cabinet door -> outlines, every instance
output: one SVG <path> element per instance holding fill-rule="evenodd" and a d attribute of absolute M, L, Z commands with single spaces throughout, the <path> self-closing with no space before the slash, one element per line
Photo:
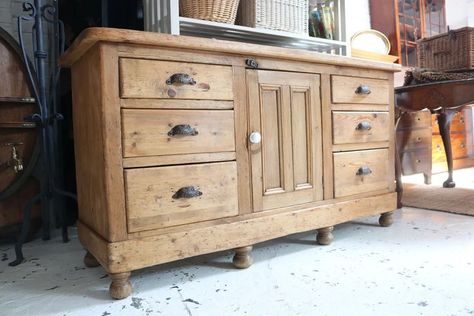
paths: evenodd
<path fill-rule="evenodd" d="M 322 181 L 321 105 L 320 96 L 320 79 L 319 75 L 270 71 L 247 70 L 247 84 L 249 92 L 250 118 L 250 133 L 256 132 L 261 134 L 261 141 L 256 143 L 249 142 L 251 155 L 253 202 L 254 211 L 261 211 L 320 200 L 323 198 Z"/>

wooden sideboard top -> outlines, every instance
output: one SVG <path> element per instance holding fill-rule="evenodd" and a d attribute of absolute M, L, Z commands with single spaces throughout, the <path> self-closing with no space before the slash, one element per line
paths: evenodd
<path fill-rule="evenodd" d="M 244 43 L 186 36 L 181 36 L 150 32 L 108 28 L 95 27 L 84 30 L 76 39 L 69 49 L 60 57 L 60 65 L 64 67 L 70 67 L 90 48 L 98 42 L 121 43 L 162 47 L 182 48 L 183 49 L 235 54 L 256 57 L 274 57 L 289 60 L 294 60 L 354 67 L 358 68 L 382 70 L 396 72 L 400 71 L 401 67 L 397 64 L 358 59 L 349 57 L 324 54 L 305 50 Z"/>

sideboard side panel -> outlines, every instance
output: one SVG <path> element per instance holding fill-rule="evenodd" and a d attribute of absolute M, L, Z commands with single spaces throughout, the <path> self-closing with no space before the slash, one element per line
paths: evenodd
<path fill-rule="evenodd" d="M 73 112 L 77 189 L 79 208 L 79 220 L 107 240 L 112 241 L 126 240 L 126 233 L 123 188 L 123 177 L 120 156 L 116 153 L 121 151 L 120 130 L 120 114 L 118 106 L 110 106 L 118 103 L 118 74 L 116 61 L 117 57 L 108 47 L 97 43 L 72 66 Z"/>

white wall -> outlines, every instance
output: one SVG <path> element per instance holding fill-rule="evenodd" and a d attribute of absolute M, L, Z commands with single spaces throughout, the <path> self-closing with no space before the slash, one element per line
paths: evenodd
<path fill-rule="evenodd" d="M 345 11 L 346 33 L 346 38 L 349 43 L 352 35 L 359 31 L 369 29 L 371 28 L 370 22 L 369 1 L 367 0 L 345 0 Z"/>
<path fill-rule="evenodd" d="M 457 29 L 462 27 L 469 26 L 474 27 L 474 0 L 446 0 L 446 13 L 447 25 L 449 25 L 450 29 Z"/>

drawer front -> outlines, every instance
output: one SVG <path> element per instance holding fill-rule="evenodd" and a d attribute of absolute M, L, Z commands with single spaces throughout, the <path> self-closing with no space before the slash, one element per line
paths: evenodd
<path fill-rule="evenodd" d="M 192 110 L 146 110 L 122 109 L 123 153 L 124 157 L 202 153 L 235 151 L 234 112 L 230 110 L 218 111 Z"/>
<path fill-rule="evenodd" d="M 431 113 L 428 111 L 418 111 L 416 112 L 404 113 L 400 119 L 398 126 L 398 129 L 409 129 L 426 128 L 430 128 L 431 126 Z"/>
<path fill-rule="evenodd" d="M 357 77 L 335 76 L 335 74 L 332 78 L 331 90 L 332 88 L 332 103 L 354 103 L 377 104 L 389 104 L 389 85 L 387 80 L 373 79 Z"/>
<path fill-rule="evenodd" d="M 333 144 L 347 144 L 373 142 L 385 141 L 389 140 L 390 129 L 391 125 L 389 121 L 389 112 L 351 112 L 333 111 Z"/>
<path fill-rule="evenodd" d="M 421 148 L 416 150 L 403 152 L 401 154 L 402 172 L 404 175 L 408 175 L 420 173 L 431 173 L 432 159 L 431 154 L 431 150 L 428 148 Z"/>
<path fill-rule="evenodd" d="M 407 150 L 421 148 L 427 148 L 427 149 L 431 148 L 431 141 L 432 143 L 431 137 L 432 139 L 431 129 L 427 128 L 419 129 L 397 131 L 397 145 L 400 150 Z"/>
<path fill-rule="evenodd" d="M 127 203 L 128 225 L 129 232 L 134 232 L 185 224 L 238 215 L 237 190 L 237 173 L 236 162 L 217 163 L 136 169 L 125 170 L 126 199 Z"/>
<path fill-rule="evenodd" d="M 233 89 L 232 68 L 228 66 L 223 66 L 163 61 L 122 58 L 120 61 L 120 88 L 122 98 L 164 98 L 187 99 L 233 100 Z"/>
<path fill-rule="evenodd" d="M 390 161 L 388 149 L 378 149 L 374 150 L 333 153 L 334 163 L 334 186 L 335 198 L 339 197 L 379 190 L 388 189 L 391 180 L 393 183 L 394 174 L 392 169 L 389 164 Z"/>
<path fill-rule="evenodd" d="M 468 151 L 466 138 L 466 134 L 452 134 L 450 135 L 453 159 L 457 159 L 464 158 L 468 156 Z M 445 149 L 442 140 L 441 135 L 433 135 L 432 144 L 432 154 L 434 162 L 441 162 L 446 161 Z"/>
<path fill-rule="evenodd" d="M 452 119 L 450 127 L 450 132 L 465 132 L 467 129 L 465 115 L 464 111 L 459 112 L 455 113 Z M 432 121 L 433 133 L 436 134 L 440 134 L 438 122 L 437 115 L 433 115 L 432 117 Z"/>

